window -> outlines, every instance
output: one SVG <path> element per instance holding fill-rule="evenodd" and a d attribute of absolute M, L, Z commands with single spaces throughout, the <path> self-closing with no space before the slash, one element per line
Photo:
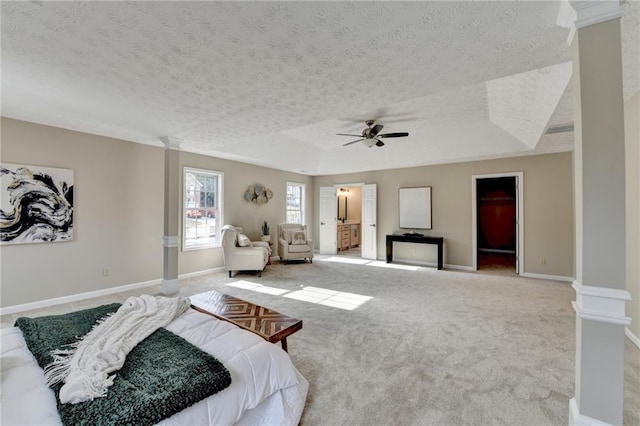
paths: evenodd
<path fill-rule="evenodd" d="M 304 224 L 304 200 L 305 184 L 287 182 L 286 201 L 286 223 L 291 223 Z"/>
<path fill-rule="evenodd" d="M 183 175 L 184 192 L 183 197 L 183 250 L 188 250 L 220 246 L 220 238 L 222 218 L 222 193 L 223 173 L 185 167 Z"/>

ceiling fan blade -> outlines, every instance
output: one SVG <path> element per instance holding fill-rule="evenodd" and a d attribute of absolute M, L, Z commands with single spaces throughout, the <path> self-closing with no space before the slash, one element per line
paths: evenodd
<path fill-rule="evenodd" d="M 360 139 L 358 139 L 344 144 L 341 146 L 347 146 L 366 139 L 362 138 Z"/>
<path fill-rule="evenodd" d="M 358 134 L 348 134 L 338 133 L 335 135 L 347 136 L 358 137 L 362 137 L 362 135 Z"/>
<path fill-rule="evenodd" d="M 397 133 L 390 133 L 377 135 L 377 137 L 385 138 L 404 137 L 408 136 L 410 135 L 406 132 L 399 132 Z"/>
<path fill-rule="evenodd" d="M 377 142 L 375 144 L 376 146 L 381 147 L 385 145 L 384 142 L 383 142 L 379 140 L 377 140 Z"/>
<path fill-rule="evenodd" d="M 369 134 L 373 136 L 375 136 L 381 131 L 384 126 L 380 124 L 376 124 L 376 125 L 372 127 Z"/>

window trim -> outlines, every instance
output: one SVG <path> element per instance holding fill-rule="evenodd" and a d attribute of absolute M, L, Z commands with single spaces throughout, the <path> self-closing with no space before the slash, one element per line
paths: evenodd
<path fill-rule="evenodd" d="M 199 168 L 188 166 L 183 166 L 181 187 L 182 195 L 181 207 L 182 229 L 182 252 L 209 249 L 221 247 L 221 230 L 223 225 L 224 199 L 224 172 L 220 171 Z M 200 173 L 216 175 L 218 178 L 217 188 L 218 194 L 218 204 L 216 207 L 216 225 L 216 238 L 214 242 L 210 244 L 187 247 L 186 242 L 186 206 L 187 200 L 186 177 L 188 172 L 195 173 Z"/>
<path fill-rule="evenodd" d="M 301 187 L 300 204 L 301 225 L 306 225 L 306 216 L 305 212 L 306 212 L 305 206 L 306 200 L 306 184 L 298 182 L 286 181 L 285 188 L 285 224 L 290 222 L 286 222 L 289 210 L 287 205 L 287 201 L 288 187 L 291 186 L 297 186 Z"/>

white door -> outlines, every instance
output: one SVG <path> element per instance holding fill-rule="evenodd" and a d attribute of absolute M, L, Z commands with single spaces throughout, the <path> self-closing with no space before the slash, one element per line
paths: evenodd
<path fill-rule="evenodd" d="M 337 254 L 337 196 L 335 187 L 320 187 L 319 206 L 320 204 L 319 218 L 320 222 L 319 235 L 319 250 L 320 254 Z"/>
<path fill-rule="evenodd" d="M 361 233 L 362 239 L 362 257 L 368 259 L 377 259 L 377 184 L 364 184 L 362 192 L 362 229 Z"/>

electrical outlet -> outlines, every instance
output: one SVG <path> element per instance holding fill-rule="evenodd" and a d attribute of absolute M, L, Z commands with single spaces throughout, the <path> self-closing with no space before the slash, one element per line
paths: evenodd
<path fill-rule="evenodd" d="M 102 273 L 104 278 L 105 277 L 109 277 L 110 275 L 110 269 L 108 268 L 103 268 Z"/>
<path fill-rule="evenodd" d="M 542 256 L 544 257 L 540 257 L 540 264 L 542 265 L 546 264 L 546 257 Z"/>

